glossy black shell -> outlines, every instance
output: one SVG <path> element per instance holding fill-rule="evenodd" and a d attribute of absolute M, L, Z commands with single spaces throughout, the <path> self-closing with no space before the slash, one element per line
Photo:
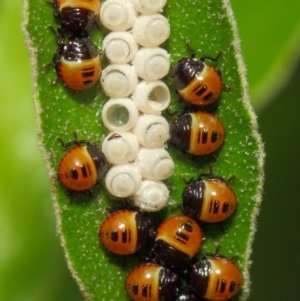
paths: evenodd
<path fill-rule="evenodd" d="M 173 77 L 175 84 L 176 88 L 179 90 L 183 89 L 201 72 L 204 68 L 205 64 L 203 61 L 195 59 L 196 58 L 184 58 L 180 60 L 179 60 L 175 66 L 172 72 L 171 77 Z"/>
<path fill-rule="evenodd" d="M 98 178 L 102 178 L 106 172 L 108 168 L 108 163 L 106 158 L 104 154 L 99 148 L 96 144 L 90 144 L 92 145 L 87 145 L 87 150 L 90 155 L 91 156 L 94 163 L 98 172 Z"/>
<path fill-rule="evenodd" d="M 96 15 L 92 12 L 89 10 L 82 8 L 66 7 L 61 10 L 61 21 L 64 27 L 68 28 L 68 29 L 76 32 L 89 30 L 92 26 L 94 24 Z"/>
<path fill-rule="evenodd" d="M 59 45 L 58 51 L 57 51 L 65 60 L 70 61 L 76 61 L 85 60 L 97 57 L 99 54 L 97 48 L 97 47 L 92 41 L 90 37 L 86 33 L 82 33 L 79 35 L 71 35 L 66 44 L 63 43 Z"/>
<path fill-rule="evenodd" d="M 170 128 L 170 141 L 173 146 L 182 151 L 183 151 L 187 152 L 190 148 L 190 142 L 191 130 L 192 118 L 190 114 L 186 113 L 186 114 L 181 115 L 171 123 Z"/>
<path fill-rule="evenodd" d="M 156 259 L 164 266 L 174 269 L 180 268 L 182 266 L 188 263 L 191 259 L 188 255 L 170 245 L 166 242 L 162 240 L 157 240 L 153 248 L 153 254 Z"/>
<path fill-rule="evenodd" d="M 174 298 L 177 294 L 177 286 L 178 276 L 172 271 L 168 269 L 164 268 L 160 271 L 159 278 L 159 284 L 160 296 L 161 300 L 173 300 Z"/>
<path fill-rule="evenodd" d="M 181 291 L 176 298 L 175 301 L 198 301 L 198 300 L 195 295 L 194 296 L 191 292 L 185 291 Z"/>
<path fill-rule="evenodd" d="M 184 190 L 182 194 L 182 204 L 184 212 L 188 215 L 192 217 L 197 218 L 200 216 L 202 209 L 204 197 L 205 189 L 205 182 L 201 180 L 202 181 L 196 181 L 187 186 Z"/>
<path fill-rule="evenodd" d="M 97 16 L 93 11 L 83 8 L 73 6 L 60 8 L 58 2 L 58 0 L 54 0 L 54 2 L 52 3 L 54 11 L 54 15 L 61 23 L 60 27 L 63 27 L 73 32 L 78 32 L 87 31 L 92 27 L 96 20 Z"/>
<path fill-rule="evenodd" d="M 202 297 L 206 294 L 209 279 L 211 270 L 211 265 L 209 261 L 210 260 L 203 260 L 201 261 L 196 263 L 192 265 L 191 266 L 189 270 L 188 279 L 188 284 L 190 289 L 194 291 L 197 296 Z"/>

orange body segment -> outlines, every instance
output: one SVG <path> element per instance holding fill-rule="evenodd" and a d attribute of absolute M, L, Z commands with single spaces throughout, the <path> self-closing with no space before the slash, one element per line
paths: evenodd
<path fill-rule="evenodd" d="M 103 223 L 99 231 L 99 236 L 102 243 L 110 252 L 120 255 L 129 255 L 135 253 L 137 250 L 138 228 L 136 221 L 136 216 L 137 212 L 129 210 L 123 210 L 115 213 L 109 216 Z"/>
<path fill-rule="evenodd" d="M 192 219 L 184 215 L 180 215 L 171 217 L 164 221 L 158 229 L 157 232 L 156 240 L 161 240 L 165 242 L 177 250 L 178 250 L 192 258 L 196 255 L 199 250 L 202 243 L 202 231 L 196 222 Z"/>
<path fill-rule="evenodd" d="M 197 112 L 191 113 L 192 119 L 190 138 L 190 148 L 188 152 L 195 155 L 206 155 L 211 153 L 217 150 L 222 144 L 225 138 L 225 129 L 223 125 L 220 121 L 215 115 L 206 112 L 198 111 Z"/>
<path fill-rule="evenodd" d="M 222 80 L 220 75 L 218 71 L 214 68 L 210 66 L 205 65 L 204 69 L 192 79 L 190 83 L 184 88 L 178 91 L 181 97 L 190 103 L 194 105 L 201 106 L 209 105 L 215 102 L 219 98 L 222 88 Z"/>
<path fill-rule="evenodd" d="M 231 261 L 225 258 L 215 258 L 209 260 L 211 264 L 210 276 L 209 279 L 206 293 L 203 298 L 214 301 L 222 301 L 227 300 L 231 298 L 238 292 L 241 287 L 242 283 L 242 276 L 240 271 L 236 265 Z"/>
<path fill-rule="evenodd" d="M 62 9 L 66 7 L 74 7 L 83 8 L 89 10 L 93 12 L 97 15 L 99 15 L 100 9 L 100 0 L 57 0 L 59 9 Z"/>
<path fill-rule="evenodd" d="M 86 146 L 76 146 L 67 152 L 63 157 L 60 162 L 58 172 L 59 178 L 63 185 L 69 189 L 75 191 L 84 191 L 89 189 L 95 185 L 98 181 L 98 172 L 91 156 L 88 152 Z"/>
<path fill-rule="evenodd" d="M 160 277 L 160 273 L 163 267 L 155 264 L 145 264 L 139 266 L 132 271 L 127 277 L 125 282 L 125 286 L 126 290 L 132 299 L 136 301 L 160 301 L 159 290 L 160 286 L 159 283 Z"/>
<path fill-rule="evenodd" d="M 218 179 L 207 179 L 205 182 L 205 191 L 202 210 L 199 219 L 205 222 L 220 222 L 228 218 L 236 209 L 237 201 L 235 194 L 231 188 L 224 182 Z"/>
<path fill-rule="evenodd" d="M 59 64 L 59 74 L 62 80 L 66 85 L 68 87 L 74 90 L 79 91 L 83 91 L 88 89 L 92 87 L 98 80 L 100 76 L 101 70 L 101 62 L 99 54 L 97 57 L 91 58 L 86 60 L 76 61 L 68 61 L 62 58 Z"/>

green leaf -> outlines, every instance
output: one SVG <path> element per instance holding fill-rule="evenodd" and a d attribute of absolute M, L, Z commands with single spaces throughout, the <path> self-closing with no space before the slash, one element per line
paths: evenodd
<path fill-rule="evenodd" d="M 199 57 L 204 54 L 216 55 L 220 50 L 224 53 L 219 61 L 212 64 L 222 71 L 224 81 L 231 89 L 222 91 L 220 108 L 214 112 L 222 121 L 227 131 L 227 137 L 224 146 L 212 156 L 202 157 L 194 157 L 188 154 L 183 154 L 170 147 L 169 150 L 176 164 L 176 172 L 166 183 L 171 191 L 170 205 L 180 203 L 185 184 L 180 178 L 181 173 L 187 178 L 196 176 L 202 172 L 207 172 L 211 163 L 215 162 L 214 173 L 219 174 L 226 178 L 236 174 L 236 180 L 231 184 L 238 198 L 238 208 L 233 217 L 223 223 L 225 234 L 215 225 L 204 226 L 205 239 L 201 252 L 212 252 L 221 244 L 221 253 L 229 257 L 239 255 L 237 262 L 242 270 L 244 278 L 243 290 L 232 300 L 246 300 L 249 293 L 250 278 L 249 273 L 251 246 L 255 230 L 255 223 L 259 208 L 263 178 L 263 159 L 264 155 L 254 113 L 249 103 L 248 88 L 244 66 L 240 51 L 239 39 L 236 32 L 236 24 L 228 1 L 201 1 L 201 5 L 191 0 L 180 3 L 174 0 L 169 0 L 164 12 L 171 24 L 171 36 L 163 46 L 171 54 L 172 66 L 179 59 L 190 55 L 185 46 L 184 39 L 188 38 Z M 58 181 L 56 175 L 59 162 L 65 151 L 57 141 L 57 136 L 66 141 L 72 140 L 72 132 L 76 130 L 79 139 L 100 140 L 108 133 L 99 117 L 103 105 L 109 98 L 103 94 L 100 84 L 85 92 L 72 92 L 60 83 L 55 85 L 51 84 L 56 76 L 52 68 L 44 69 L 43 66 L 50 62 L 56 49 L 55 39 L 48 26 L 58 26 L 52 15 L 52 9 L 42 1 L 27 0 L 24 4 L 24 30 L 26 42 L 30 53 L 33 77 L 33 96 L 36 108 L 39 142 L 50 178 L 57 219 L 57 230 L 66 254 L 67 263 L 86 299 L 101 300 L 115 300 L 117 295 L 119 300 L 129 300 L 124 289 L 124 280 L 127 274 L 138 262 L 138 257 L 131 256 L 122 266 L 123 259 L 110 254 L 101 247 L 98 240 L 98 230 L 101 223 L 107 216 L 106 207 L 117 209 L 123 206 L 122 202 L 110 199 L 101 184 L 94 188 L 92 197 L 82 194 L 77 194 L 71 204 L 67 192 Z M 168 85 L 172 94 L 171 111 L 185 107 L 175 92 L 174 83 L 167 77 L 165 81 Z M 92 39 L 100 48 L 102 39 L 109 32 L 95 27 L 91 32 Z M 154 218 L 159 219 L 181 212 L 173 206 L 169 206 Z"/>
<path fill-rule="evenodd" d="M 44 301 L 57 300 L 65 301 L 68 297 L 73 301 L 78 294 L 78 290 L 65 265 L 58 238 L 55 234 L 53 207 L 51 203 L 50 190 L 48 178 L 41 155 L 37 147 L 37 141 L 30 80 L 30 69 L 27 51 L 25 47 L 20 25 L 22 16 L 22 1 L 14 0 L 2 0 L 0 4 L 0 23 L 1 27 L 0 36 L 1 43 L 0 52 L 0 58 L 3 74 L 0 78 L 0 97 L 2 105 L 0 112 L 0 142 L 3 147 L 0 151 L 1 163 L 0 184 L 0 232 L 1 237 L 0 248 L 0 295 L 2 300 L 19 300 Z"/>

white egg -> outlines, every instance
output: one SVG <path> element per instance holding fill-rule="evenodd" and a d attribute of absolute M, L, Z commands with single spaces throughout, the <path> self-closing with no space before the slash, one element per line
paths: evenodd
<path fill-rule="evenodd" d="M 138 12 L 146 14 L 151 14 L 160 12 L 166 4 L 167 0 L 131 0 L 132 3 L 134 7 Z"/>
<path fill-rule="evenodd" d="M 128 132 L 120 133 L 112 132 L 105 138 L 102 144 L 102 150 L 105 155 L 107 160 L 112 164 L 125 164 L 131 162 L 136 159 L 137 155 L 139 151 L 139 145 L 136 137 L 132 133 Z"/>
<path fill-rule="evenodd" d="M 138 79 L 137 75 L 132 66 L 127 64 L 119 65 L 112 64 L 107 67 L 103 70 L 100 78 L 100 82 L 105 93 L 107 95 L 113 98 L 119 98 L 128 97 L 135 90 L 138 83 Z"/>
<path fill-rule="evenodd" d="M 135 166 L 131 164 L 125 165 L 116 165 L 110 168 L 106 175 L 105 180 L 105 185 L 109 193 L 114 196 L 124 198 L 132 195 L 136 193 L 140 189 L 142 178 L 138 170 Z"/>
<path fill-rule="evenodd" d="M 139 152 L 136 161 L 136 165 L 140 172 L 143 178 L 151 180 L 163 180 L 167 179 L 172 176 L 175 168 L 175 165 L 171 157 L 167 151 L 163 148 L 151 149 L 142 148 Z"/>
<path fill-rule="evenodd" d="M 102 3 L 100 14 L 100 21 L 104 26 L 110 30 L 115 31 L 124 31 L 130 29 L 133 25 L 137 16 L 137 13 L 134 8 L 132 4 L 129 0 L 108 0 Z"/>
<path fill-rule="evenodd" d="M 122 64 L 131 62 L 136 55 L 138 48 L 138 46 L 131 33 L 127 32 L 119 31 L 117 32 L 112 32 L 107 35 L 102 42 L 102 49 L 108 59 L 111 63 L 118 64 Z"/>
<path fill-rule="evenodd" d="M 163 146 L 165 142 L 169 139 L 169 125 L 165 118 L 160 115 L 141 115 L 138 119 L 136 126 L 132 129 L 133 134 L 136 135 L 138 140 L 141 145 L 147 148 L 157 148 Z"/>
<path fill-rule="evenodd" d="M 137 108 L 131 99 L 127 98 L 122 99 L 116 98 L 118 99 L 111 99 L 105 103 L 102 109 L 102 113 L 101 114 L 104 125 L 111 131 L 124 132 L 129 130 L 135 126 L 139 117 Z"/>
<path fill-rule="evenodd" d="M 164 82 L 160 81 L 150 81 L 152 82 L 144 81 L 140 81 L 136 89 L 132 95 L 132 99 L 136 105 L 139 110 L 140 111 L 146 114 L 157 114 L 164 110 L 169 106 L 171 98 L 169 90 L 167 86 Z"/>
<path fill-rule="evenodd" d="M 138 51 L 133 61 L 133 66 L 135 70 L 137 75 L 141 78 L 148 81 L 156 80 L 160 79 L 164 77 L 168 74 L 170 67 L 170 60 L 169 55 L 166 50 L 158 47 L 153 48 L 143 48 Z"/>
<path fill-rule="evenodd" d="M 132 198 L 128 201 L 131 205 L 138 208 L 143 211 L 150 212 L 154 212 L 158 211 L 162 209 L 167 205 L 169 198 L 169 190 L 163 182 L 159 181 L 154 181 L 146 180 L 142 182 L 140 189 L 132 196 Z"/>
<path fill-rule="evenodd" d="M 132 31 L 134 38 L 139 45 L 146 47 L 155 47 L 161 44 L 167 40 L 170 34 L 170 25 L 168 21 L 165 17 L 160 14 L 156 14 L 152 15 L 142 15 L 137 18 L 132 28 Z"/>

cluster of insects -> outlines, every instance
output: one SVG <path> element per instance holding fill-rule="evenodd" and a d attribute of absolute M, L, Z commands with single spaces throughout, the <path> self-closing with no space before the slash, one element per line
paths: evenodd
<path fill-rule="evenodd" d="M 136 210 L 128 209 L 120 210 L 109 215 L 100 226 L 99 237 L 102 244 L 107 250 L 116 255 L 128 256 L 148 249 L 150 255 L 146 261 L 131 271 L 126 278 L 125 288 L 134 301 L 183 300 L 198 300 L 202 298 L 209 300 L 227 300 L 236 294 L 241 287 L 242 283 L 241 273 L 233 261 L 216 252 L 204 254 L 201 261 L 195 260 L 202 244 L 203 234 L 201 223 L 219 223 L 231 216 L 237 206 L 237 200 L 234 192 L 229 185 L 227 180 L 217 175 L 212 174 L 212 169 L 210 172 L 201 174 L 197 178 L 185 181 L 187 185 L 182 194 L 182 200 L 181 207 L 184 214 L 170 217 L 162 222 L 158 227 L 154 227 L 154 223 L 146 214 Z"/>
<path fill-rule="evenodd" d="M 207 112 L 207 109 L 215 108 L 218 103 L 223 84 L 221 74 L 219 70 L 204 63 L 205 59 L 216 61 L 220 58 L 221 52 L 215 58 L 207 55 L 202 56 L 199 60 L 195 58 L 195 51 L 190 48 L 188 41 L 185 42 L 192 54 L 190 58 L 184 58 L 178 61 L 174 68 L 171 76 L 174 80 L 176 90 L 183 100 L 192 105 L 192 111 L 181 114 L 171 125 L 170 130 L 171 144 L 183 151 L 194 155 L 201 156 L 211 154 L 221 146 L 225 139 L 226 131 L 221 121 L 216 116 L 211 113 Z"/>
<path fill-rule="evenodd" d="M 160 113 L 169 106 L 170 96 L 168 88 L 160 79 L 167 75 L 169 68 L 169 57 L 166 51 L 157 46 L 166 40 L 169 34 L 168 21 L 158 13 L 166 5 L 167 0 L 149 1 L 105 1 L 101 8 L 99 0 L 62 1 L 46 2 L 52 5 L 55 17 L 61 22 L 56 32 L 51 26 L 51 31 L 55 34 L 58 47 L 50 65 L 54 66 L 58 76 L 68 88 L 78 91 L 89 89 L 99 80 L 105 93 L 111 98 L 104 106 L 102 112 L 103 123 L 111 131 L 103 143 L 102 149 L 97 143 L 91 143 L 87 140 L 79 140 L 74 131 L 74 139 L 66 143 L 58 139 L 63 148 L 70 148 L 61 159 L 58 169 L 58 179 L 70 192 L 88 192 L 99 183 L 104 182 L 109 195 L 129 199 L 128 208 L 113 213 L 104 220 L 99 230 L 99 238 L 103 246 L 113 254 L 127 256 L 149 249 L 149 254 L 143 263 L 130 272 L 125 281 L 125 290 L 134 301 L 167 301 L 228 300 L 238 292 L 242 284 L 241 273 L 233 259 L 228 259 L 217 251 L 203 254 L 201 261 L 197 260 L 203 238 L 202 223 L 220 223 L 230 217 L 236 209 L 238 199 L 229 184 L 233 177 L 227 180 L 221 176 L 214 174 L 211 167 L 209 173 L 202 173 L 189 180 L 182 178 L 186 185 L 182 193 L 181 207 L 183 214 L 170 217 L 155 227 L 154 223 L 144 211 L 151 212 L 161 210 L 168 201 L 169 191 L 166 185 L 161 181 L 171 176 L 175 167 L 171 157 L 165 150 L 164 144 L 169 138 L 171 145 L 184 152 L 197 156 L 209 155 L 216 151 L 224 142 L 226 131 L 220 120 L 209 111 L 218 105 L 220 94 L 224 86 L 220 71 L 205 63 L 205 60 L 218 61 L 221 52 L 215 57 L 205 55 L 196 60 L 195 51 L 186 43 L 192 56 L 178 60 L 171 73 L 177 92 L 189 105 L 169 126 Z M 98 17 L 104 26 L 112 31 L 103 42 L 103 50 L 111 65 L 102 71 L 100 56 L 88 33 L 89 29 L 97 22 Z M 127 12 L 124 20 L 116 13 L 121 9 Z M 158 23 L 164 30 L 157 30 L 151 23 Z M 64 30 L 71 33 L 66 43 Z"/>
<path fill-rule="evenodd" d="M 89 35 L 88 31 L 95 23 L 99 15 L 100 9 L 100 0 L 91 0 L 87 1 L 81 0 L 74 1 L 62 0 L 54 0 L 53 2 L 47 1 L 53 7 L 54 15 L 61 23 L 56 32 L 51 26 L 50 28 L 56 37 L 57 49 L 52 59 L 52 62 L 46 66 L 54 65 L 57 75 L 57 77 L 54 83 L 60 80 L 69 88 L 76 91 L 84 91 L 95 85 L 99 79 L 101 72 L 101 60 L 96 46 L 92 41 Z M 67 41 L 65 41 L 65 35 L 63 30 L 67 29 L 70 33 Z"/>

